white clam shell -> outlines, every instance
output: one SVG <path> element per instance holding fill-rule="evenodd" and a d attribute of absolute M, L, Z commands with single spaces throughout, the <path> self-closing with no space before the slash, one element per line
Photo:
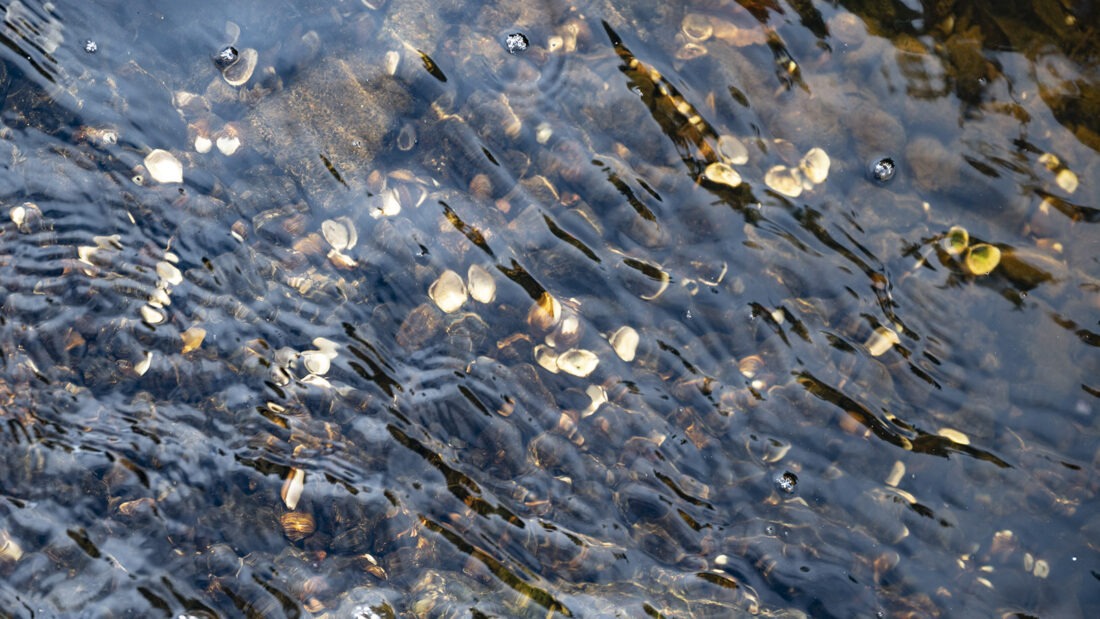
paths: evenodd
<path fill-rule="evenodd" d="M 157 262 L 156 269 L 157 274 L 165 283 L 175 286 L 181 284 L 183 280 L 182 274 L 176 266 L 166 261 Z"/>
<path fill-rule="evenodd" d="M 467 275 L 467 286 L 469 294 L 473 299 L 481 303 L 486 304 L 490 303 L 495 299 L 496 287 L 495 282 L 491 274 L 484 268 L 476 264 L 474 264 L 469 267 Z"/>
<path fill-rule="evenodd" d="M 344 216 L 331 220 L 327 220 L 322 223 L 322 234 L 327 242 L 337 251 L 344 251 L 352 248 L 356 245 L 358 238 L 355 224 L 348 217 Z"/>
<path fill-rule="evenodd" d="M 155 325 L 163 323 L 166 319 L 166 316 L 163 311 L 150 305 L 143 305 L 140 310 L 141 318 L 147 323 L 151 325 Z"/>
<path fill-rule="evenodd" d="M 381 193 L 379 197 L 380 201 L 380 205 L 376 209 L 371 212 L 371 216 L 376 219 L 383 217 L 390 217 L 398 215 L 401 211 L 401 204 L 396 189 L 390 189 Z"/>
<path fill-rule="evenodd" d="M 634 360 L 640 339 L 638 332 L 633 328 L 629 326 L 623 326 L 609 336 L 609 342 L 616 353 L 623 361 L 630 362 Z"/>
<path fill-rule="evenodd" d="M 183 179 L 183 169 L 182 165 L 178 159 L 168 151 L 160 149 L 155 149 L 148 154 L 144 160 L 144 164 L 151 178 L 155 181 L 162 184 L 173 183 L 181 183 Z"/>
<path fill-rule="evenodd" d="M 541 344 L 534 347 L 534 354 L 537 364 L 551 373 L 558 373 L 559 369 L 557 364 L 558 354 L 551 347 Z"/>
<path fill-rule="evenodd" d="M 599 359 L 597 355 L 590 351 L 582 349 L 569 349 L 557 357 L 557 366 L 561 371 L 574 376 L 581 377 L 585 377 L 591 374 L 595 370 L 599 363 Z"/>
<path fill-rule="evenodd" d="M 148 298 L 148 303 L 152 306 L 158 308 L 162 308 L 171 304 L 171 300 L 167 290 L 165 288 L 157 286 Z"/>
<path fill-rule="evenodd" d="M 800 169 L 807 179 L 814 184 L 820 184 L 826 180 L 831 164 L 831 160 L 825 151 L 819 147 L 815 147 L 806 153 L 800 163 Z"/>
<path fill-rule="evenodd" d="M 799 196 L 803 190 L 800 174 L 797 170 L 793 170 L 781 165 L 777 165 L 768 170 L 765 176 L 765 183 L 768 187 L 777 192 L 788 197 L 795 198 Z"/>
<path fill-rule="evenodd" d="M 230 134 L 225 134 L 217 137 L 215 144 L 220 153 L 226 156 L 230 156 L 236 153 L 241 145 L 241 141 L 238 136 Z M 209 146 L 206 146 L 207 152 L 209 151 Z M 196 147 L 198 147 L 198 143 L 196 139 Z"/>
<path fill-rule="evenodd" d="M 153 352 L 149 351 L 145 353 L 144 358 L 133 366 L 135 373 L 139 376 L 143 376 L 149 369 L 153 360 Z"/>
<path fill-rule="evenodd" d="M 431 285 L 428 292 L 429 296 L 439 309 L 446 313 L 452 313 L 460 309 L 467 299 L 467 291 L 461 277 L 455 272 L 448 269 L 442 273 L 438 279 Z"/>
<path fill-rule="evenodd" d="M 884 326 L 879 326 L 868 339 L 865 345 L 871 355 L 875 357 L 880 356 L 888 351 L 895 345 L 900 343 L 900 339 L 896 332 L 889 328 Z"/>
<path fill-rule="evenodd" d="M 294 467 L 287 477 L 281 490 L 281 496 L 287 508 L 291 510 L 295 509 L 301 497 L 304 490 L 305 472 L 301 469 Z"/>
<path fill-rule="evenodd" d="M 715 162 L 708 165 L 704 172 L 704 176 L 712 182 L 726 185 L 730 187 L 737 187 L 742 183 L 742 179 L 739 173 L 734 170 L 731 166 L 723 162 Z"/>
<path fill-rule="evenodd" d="M 333 341 L 323 337 L 317 337 L 312 340 L 312 343 L 317 349 L 331 360 L 335 359 L 338 355 L 339 344 Z"/>
<path fill-rule="evenodd" d="M 223 70 L 222 75 L 226 82 L 233 86 L 240 86 L 248 82 L 254 71 L 258 61 L 258 52 L 252 48 L 247 48 L 240 51 L 237 62 Z"/>
<path fill-rule="evenodd" d="M 303 366 L 309 374 L 318 375 L 324 375 L 330 370 L 330 358 L 324 351 L 316 350 L 302 352 L 301 359 Z"/>
<path fill-rule="evenodd" d="M 734 165 L 742 165 L 748 162 L 748 149 L 741 140 L 731 135 L 723 135 L 718 138 L 717 145 L 717 151 L 719 155 L 726 163 Z"/>
<path fill-rule="evenodd" d="M 193 144 L 194 148 L 198 153 L 203 154 L 210 152 L 213 145 L 212 141 L 208 136 L 200 135 L 196 135 Z"/>
<path fill-rule="evenodd" d="M 1073 194 L 1078 187 L 1079 183 L 1077 175 L 1071 170 L 1067 168 L 1064 168 L 1057 173 L 1055 179 L 1057 185 L 1067 193 Z"/>

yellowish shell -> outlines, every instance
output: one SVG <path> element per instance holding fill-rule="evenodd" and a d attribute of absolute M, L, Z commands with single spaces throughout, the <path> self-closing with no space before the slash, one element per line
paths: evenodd
<path fill-rule="evenodd" d="M 967 250 L 965 260 L 966 268 L 971 274 L 980 276 L 989 274 L 997 267 L 1001 259 L 1001 251 L 996 247 L 992 245 L 984 243 L 980 243 L 972 246 Z"/>
<path fill-rule="evenodd" d="M 439 309 L 446 313 L 452 313 L 460 309 L 467 299 L 467 290 L 462 278 L 455 272 L 448 269 L 442 273 L 438 279 L 431 285 L 428 292 L 429 296 Z"/>
<path fill-rule="evenodd" d="M 768 170 L 765 176 L 765 183 L 768 187 L 777 192 L 788 197 L 795 198 L 799 196 L 803 191 L 802 180 L 796 170 L 792 170 L 783 165 L 777 165 Z"/>
<path fill-rule="evenodd" d="M 872 334 L 865 344 L 870 354 L 875 357 L 880 356 L 888 351 L 895 345 L 900 344 L 900 339 L 896 332 L 887 327 L 879 326 Z"/>
<path fill-rule="evenodd" d="M 315 531 L 316 526 L 314 517 L 308 513 L 291 511 L 284 514 L 280 517 L 280 523 L 287 538 L 293 541 L 298 541 L 307 537 Z"/>

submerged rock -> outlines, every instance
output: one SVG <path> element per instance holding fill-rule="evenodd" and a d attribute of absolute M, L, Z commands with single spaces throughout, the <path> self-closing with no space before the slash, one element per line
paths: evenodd
<path fill-rule="evenodd" d="M 369 64 L 357 58 L 331 58 L 306 71 L 286 90 L 260 102 L 247 116 L 247 123 L 258 138 L 256 145 L 298 181 L 310 201 L 326 208 L 345 192 L 333 190 L 342 188 L 354 190 L 362 188 L 371 169 L 370 164 L 384 148 L 384 138 L 397 126 L 399 117 L 411 107 L 413 99 L 396 78 L 387 74 L 382 66 Z"/>

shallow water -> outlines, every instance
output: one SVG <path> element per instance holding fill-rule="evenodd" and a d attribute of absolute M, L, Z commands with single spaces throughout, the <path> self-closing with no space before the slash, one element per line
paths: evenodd
<path fill-rule="evenodd" d="M 0 616 L 785 616 L 1095 616 L 1100 607 L 1100 521 L 1097 508 L 1100 277 L 1098 9 L 1091 3 L 896 3 L 651 2 L 527 3 L 202 3 L 170 8 L 30 0 L 4 3 L 0 352 Z M 496 294 L 443 313 L 428 292 L 447 269 L 466 277 L 475 264 L 493 277 Z M 828 177 L 789 198 L 764 182 L 773 166 L 795 167 L 813 147 L 829 155 Z M 996 269 L 979 276 L 944 241 L 954 226 L 1001 251 Z M 258 51 L 254 76 L 240 88 L 225 83 L 211 57 L 228 44 Z M 157 183 L 142 163 L 153 148 L 169 150 L 183 165 L 183 183 Z M 707 172 L 728 153 L 729 135 L 747 148 L 735 188 Z M 196 152 L 196 138 L 240 136 L 233 155 Z M 626 325 L 640 335 L 635 356 L 615 354 L 611 335 Z M 570 373 L 568 350 L 590 351 L 599 364 Z M 359 241 L 334 254 L 332 229 L 351 226 Z M 870 178 L 871 164 L 888 156 L 897 166 L 891 181 Z M 520 32 L 529 48 L 509 54 L 506 35 Z"/>

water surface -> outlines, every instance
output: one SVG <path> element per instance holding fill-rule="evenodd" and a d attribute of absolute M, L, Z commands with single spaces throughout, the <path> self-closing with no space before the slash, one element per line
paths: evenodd
<path fill-rule="evenodd" d="M 208 3 L 137 9 L 128 3 L 5 1 L 0 192 L 6 218 L 0 226 L 0 616 L 463 616 L 1090 616 L 1100 610 L 1097 501 L 1100 257 L 1100 94 L 1094 3 L 617 2 L 496 4 L 489 2 Z M 471 266 L 490 274 L 496 292 L 444 313 L 428 293 L 448 270 L 468 282 Z M 828 177 L 787 196 L 765 180 L 777 165 L 792 170 L 816 147 L 829 155 Z M 243 86 L 228 85 L 211 58 L 228 44 L 258 54 L 255 73 Z M 168 150 L 182 164 L 183 183 L 158 183 L 144 163 L 152 149 Z M 993 272 L 977 275 L 965 258 L 986 243 L 1001 253 Z M 639 334 L 633 356 L 614 350 L 623 326 Z M 869 171 L 885 157 L 896 164 L 894 178 L 879 182 Z M 356 230 L 357 242 L 335 254 L 335 228 Z M 715 181 L 719 162 L 737 171 L 742 183 Z M 730 154 L 731 137 L 744 144 L 747 163 Z M 968 232 L 956 249 L 945 243 L 953 228 Z M 508 50 L 508 35 L 521 33 L 528 48 Z"/>

